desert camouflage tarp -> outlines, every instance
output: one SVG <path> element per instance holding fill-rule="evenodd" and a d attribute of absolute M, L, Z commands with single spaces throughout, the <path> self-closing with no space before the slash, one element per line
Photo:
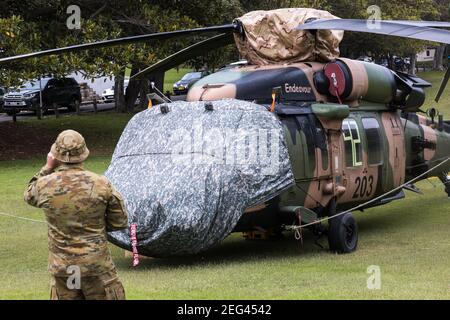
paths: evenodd
<path fill-rule="evenodd" d="M 164 256 L 196 253 L 206 249 L 222 240 L 232 231 L 246 208 L 270 199 L 294 183 L 293 176 L 281 125 L 277 117 L 263 106 L 243 101 L 230 99 L 212 102 L 212 110 L 204 105 L 209 102 L 175 102 L 166 105 L 170 111 L 162 114 L 160 105 L 139 113 L 129 122 L 119 141 L 106 175 L 123 196 L 129 215 L 129 223 L 137 223 L 138 252 L 150 256 Z M 109 241 L 130 250 L 129 230 L 109 233 Z"/>
<path fill-rule="evenodd" d="M 238 49 L 242 57 L 248 60 L 250 64 L 263 65 L 278 63 L 289 63 L 305 61 L 312 61 L 327 62 L 339 57 L 339 45 L 343 37 L 343 31 L 337 30 L 318 30 L 315 34 L 305 30 L 296 30 L 296 28 L 307 20 L 312 18 L 335 19 L 339 18 L 326 11 L 302 8 L 291 8 L 287 9 L 280 9 L 269 11 L 252 11 L 237 19 L 243 24 L 245 35 L 244 37 L 238 34 L 233 35 Z"/>

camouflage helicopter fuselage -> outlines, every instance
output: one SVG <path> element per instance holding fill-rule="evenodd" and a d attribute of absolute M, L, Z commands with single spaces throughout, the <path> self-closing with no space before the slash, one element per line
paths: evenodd
<path fill-rule="evenodd" d="M 296 184 L 270 202 L 247 210 L 236 227 L 234 231 L 248 231 L 257 228 L 269 228 L 291 223 L 300 209 L 304 209 L 301 217 L 302 223 L 308 223 L 322 216 L 330 215 L 330 202 L 335 203 L 334 210 L 345 210 L 384 194 L 390 194 L 370 206 L 384 204 L 404 197 L 403 191 L 388 192 L 433 167 L 450 156 L 450 124 L 441 120 L 437 123 L 415 113 L 424 102 L 423 88 L 430 85 L 416 77 L 394 72 L 382 66 L 348 59 L 339 59 L 331 66 L 316 62 L 295 63 L 286 65 L 246 66 L 222 70 L 198 81 L 188 93 L 187 100 L 192 101 L 231 98 L 253 101 L 269 106 L 274 103 L 274 112 L 283 125 Z M 449 162 L 423 177 L 436 176 L 446 183 L 450 166 Z M 277 103 L 272 98 L 276 91 Z M 446 191 L 450 194 L 450 186 Z"/>

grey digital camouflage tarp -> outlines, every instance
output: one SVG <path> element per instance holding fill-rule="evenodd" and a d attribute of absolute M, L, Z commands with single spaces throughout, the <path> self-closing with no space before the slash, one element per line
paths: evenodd
<path fill-rule="evenodd" d="M 129 215 L 129 223 L 137 223 L 138 250 L 140 254 L 157 257 L 197 253 L 208 248 L 222 240 L 232 231 L 246 208 L 271 199 L 294 183 L 288 152 L 284 139 L 282 126 L 277 117 L 263 106 L 239 100 L 230 99 L 210 102 L 175 102 L 165 105 L 170 112 L 164 113 L 160 105 L 139 113 L 132 118 L 126 127 L 113 154 L 112 161 L 105 174 L 122 195 Z M 109 232 L 109 240 L 118 246 L 131 250 L 129 230 Z"/>

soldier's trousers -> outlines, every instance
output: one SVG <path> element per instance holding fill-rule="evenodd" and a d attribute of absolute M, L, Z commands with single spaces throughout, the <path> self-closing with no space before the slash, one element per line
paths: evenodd
<path fill-rule="evenodd" d="M 125 292 L 123 286 L 118 277 L 116 271 L 112 271 L 101 275 L 93 276 L 81 277 L 80 284 L 80 289 L 70 289 L 67 283 L 68 277 L 52 276 L 51 281 L 50 299 L 53 300 L 125 300 Z"/>

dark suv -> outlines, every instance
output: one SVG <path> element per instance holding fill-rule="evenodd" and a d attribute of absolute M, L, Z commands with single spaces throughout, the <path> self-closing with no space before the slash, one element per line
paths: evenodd
<path fill-rule="evenodd" d="M 58 107 L 66 107 L 73 112 L 81 102 L 81 98 L 80 87 L 76 80 L 72 78 L 42 78 L 41 81 L 37 80 L 34 80 L 26 82 L 17 90 L 13 90 L 4 96 L 4 110 L 8 115 L 12 115 L 15 108 L 16 114 L 22 110 L 36 111 L 40 103 L 40 88 L 42 88 L 42 114 L 53 108 L 53 104 L 56 103 Z"/>

